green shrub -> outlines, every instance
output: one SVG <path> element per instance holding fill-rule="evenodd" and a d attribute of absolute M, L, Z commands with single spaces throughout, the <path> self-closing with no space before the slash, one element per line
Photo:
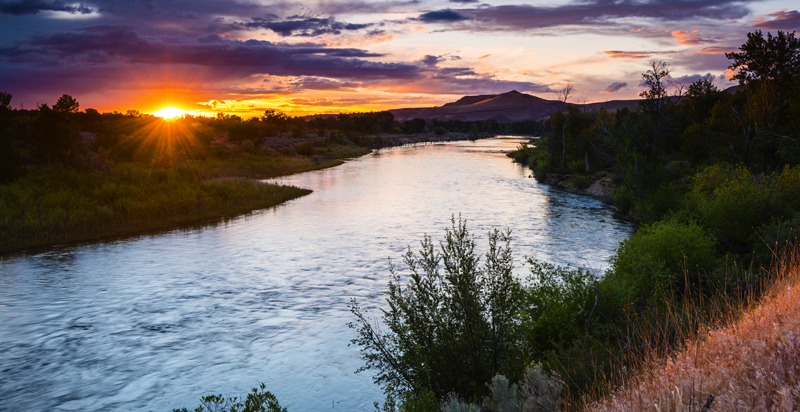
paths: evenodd
<path fill-rule="evenodd" d="M 648 225 L 644 225 L 630 238 L 621 242 L 614 256 L 610 259 L 611 268 L 603 281 L 616 289 L 624 303 L 645 301 L 654 295 L 659 289 L 668 296 L 673 293 L 680 295 L 688 282 L 702 288 L 701 275 L 714 268 L 716 261 L 716 239 L 692 220 L 685 224 L 674 217 Z"/>
<path fill-rule="evenodd" d="M 428 389 L 439 400 L 452 390 L 469 399 L 481 399 L 486 393 L 485 385 L 496 372 L 519 379 L 525 365 L 519 345 L 515 316 L 519 313 L 521 287 L 511 272 L 513 264 L 510 247 L 510 232 L 489 232 L 489 248 L 482 266 L 475 250 L 475 241 L 466 228 L 466 222 L 452 218 L 452 230 L 447 230 L 440 251 L 435 250 L 433 241 L 427 236 L 422 240 L 419 255 L 409 250 L 403 259 L 411 274 L 403 276 L 392 266 L 387 300 L 389 304 L 382 317 L 386 330 L 378 332 L 353 298 L 350 307 L 357 320 L 348 325 L 358 331 L 358 337 L 351 342 L 361 347 L 361 353 L 366 365 L 358 370 L 377 369 L 374 381 L 399 398 L 405 393 Z"/>
<path fill-rule="evenodd" d="M 557 374 L 551 375 L 543 370 L 541 363 L 537 363 L 527 368 L 524 376 L 519 385 L 510 383 L 505 376 L 495 375 L 489 388 L 492 395 L 484 398 L 483 406 L 490 412 L 519 412 L 523 411 L 538 412 L 561 411 L 563 404 L 561 397 L 564 385 Z"/>
<path fill-rule="evenodd" d="M 314 148 L 312 144 L 311 143 L 306 141 L 307 142 L 301 142 L 297 147 L 297 153 L 304 156 L 311 156 L 313 153 Z"/>
<path fill-rule="evenodd" d="M 440 126 L 435 126 L 432 131 L 436 135 L 444 135 L 447 131 L 444 127 Z"/>
<path fill-rule="evenodd" d="M 581 174 L 586 172 L 585 160 L 576 160 L 567 163 L 567 171 L 571 174 Z"/>
<path fill-rule="evenodd" d="M 585 176 L 575 174 L 571 178 L 571 184 L 574 188 L 582 190 L 588 188 L 591 184 L 591 179 Z"/>

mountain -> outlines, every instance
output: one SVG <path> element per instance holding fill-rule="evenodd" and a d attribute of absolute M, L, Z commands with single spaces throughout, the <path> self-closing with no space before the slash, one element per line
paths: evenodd
<path fill-rule="evenodd" d="M 466 96 L 454 102 L 447 103 L 440 107 L 420 108 L 409 108 L 388 110 L 395 116 L 395 120 L 402 122 L 413 118 L 472 121 L 494 119 L 501 123 L 507 123 L 525 120 L 538 120 L 544 117 L 548 117 L 559 109 L 561 102 L 554 100 L 548 100 L 515 91 L 511 91 L 502 94 L 491 95 Z M 579 104 L 569 104 L 575 107 L 584 108 L 589 111 L 596 111 L 603 107 L 609 110 L 616 110 L 625 107 L 637 107 L 639 100 L 616 100 L 601 103 Z"/>

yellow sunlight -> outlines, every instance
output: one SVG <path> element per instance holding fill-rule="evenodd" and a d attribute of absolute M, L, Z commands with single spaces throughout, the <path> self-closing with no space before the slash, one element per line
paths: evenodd
<path fill-rule="evenodd" d="M 171 107 L 165 107 L 157 111 L 150 113 L 156 116 L 161 117 L 165 119 L 173 119 L 181 116 L 185 114 L 190 112 L 179 108 L 170 106 Z"/>

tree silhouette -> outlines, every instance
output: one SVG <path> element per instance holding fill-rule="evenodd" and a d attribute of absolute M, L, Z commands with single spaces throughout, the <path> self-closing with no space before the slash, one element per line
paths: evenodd
<path fill-rule="evenodd" d="M 79 108 L 79 104 L 77 100 L 68 94 L 64 94 L 59 98 L 57 102 L 53 107 L 53 111 L 60 113 L 72 113 L 77 112 Z"/>

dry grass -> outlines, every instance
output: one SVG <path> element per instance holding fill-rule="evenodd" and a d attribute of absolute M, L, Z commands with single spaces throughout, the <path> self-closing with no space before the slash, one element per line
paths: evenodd
<path fill-rule="evenodd" d="M 773 271 L 774 280 L 767 292 L 758 302 L 749 304 L 741 299 L 732 299 L 726 303 L 727 319 L 736 319 L 723 327 L 708 329 L 687 342 L 679 352 L 666 358 L 654 356 L 643 362 L 643 373 L 618 390 L 609 398 L 595 404 L 588 409 L 595 411 L 701 411 L 710 394 L 714 396 L 709 411 L 800 411 L 800 253 L 796 251 L 786 255 Z"/>

